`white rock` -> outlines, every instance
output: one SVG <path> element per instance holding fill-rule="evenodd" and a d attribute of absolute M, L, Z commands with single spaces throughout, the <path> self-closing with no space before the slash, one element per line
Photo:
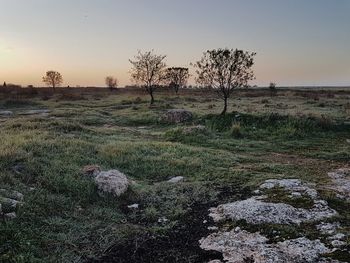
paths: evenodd
<path fill-rule="evenodd" d="M 318 230 L 323 234 L 327 235 L 331 235 L 335 233 L 340 226 L 340 224 L 338 223 L 324 223 L 322 222 L 316 226 L 317 230 Z"/>
<path fill-rule="evenodd" d="M 332 236 L 328 237 L 328 240 L 344 240 L 346 237 L 346 235 L 342 233 L 337 233 L 339 234 L 336 234 Z"/>
<path fill-rule="evenodd" d="M 130 209 L 138 209 L 139 208 L 139 204 L 134 204 L 126 206 Z"/>
<path fill-rule="evenodd" d="M 170 183 L 179 183 L 184 181 L 184 177 L 182 176 L 176 176 L 178 177 L 174 177 L 168 180 L 167 182 Z"/>
<path fill-rule="evenodd" d="M 296 263 L 317 262 L 321 254 L 329 253 L 330 251 L 325 245 L 318 240 L 312 241 L 306 238 L 301 238 L 279 242 L 275 244 L 268 244 L 268 239 L 258 233 L 250 233 L 244 230 L 238 232 L 234 231 L 214 233 L 200 240 L 201 249 L 218 251 L 222 253 L 225 261 L 231 263 L 238 263 L 247 262 L 248 259 L 255 263 L 273 263 L 277 262 Z"/>
<path fill-rule="evenodd" d="M 8 213 L 4 214 L 5 219 L 7 219 L 11 220 L 16 218 L 17 216 L 15 212 L 10 212 L 12 213 Z"/>
<path fill-rule="evenodd" d="M 158 223 L 164 223 L 168 222 L 168 219 L 166 217 L 162 217 L 158 219 Z"/>
<path fill-rule="evenodd" d="M 0 110 L 0 116 L 9 117 L 13 115 L 13 112 L 11 111 L 6 110 L 2 110 L 1 112 Z"/>
<path fill-rule="evenodd" d="M 49 115 L 47 114 L 51 112 L 52 111 L 45 109 L 36 109 L 34 110 L 29 110 L 21 113 L 20 115 L 37 115 L 35 114 L 46 115 L 44 116 Z"/>
<path fill-rule="evenodd" d="M 168 110 L 162 117 L 161 119 L 164 121 L 171 123 L 179 123 L 191 120 L 193 116 L 193 115 L 190 111 L 182 109 L 171 109 L 173 110 Z"/>
<path fill-rule="evenodd" d="M 107 193 L 111 194 L 115 196 L 119 196 L 126 192 L 128 188 L 129 184 L 129 182 L 126 176 L 122 173 L 117 170 L 109 170 L 111 171 L 100 172 L 94 179 L 99 191 L 103 194 L 103 193 Z"/>
<path fill-rule="evenodd" d="M 338 248 L 346 245 L 346 242 L 339 240 L 333 240 L 331 243 L 332 246 L 336 248 Z"/>
<path fill-rule="evenodd" d="M 269 179 L 264 182 L 260 187 L 260 189 L 271 189 L 277 187 L 283 188 L 288 191 L 290 191 L 292 196 L 295 197 L 299 197 L 303 195 L 303 194 L 308 196 L 313 199 L 317 199 L 318 195 L 317 191 L 302 183 L 301 180 L 297 179 Z"/>
<path fill-rule="evenodd" d="M 253 197 L 249 199 L 221 205 L 215 208 L 210 208 L 210 215 L 216 222 L 224 220 L 245 220 L 249 223 L 254 224 L 270 223 L 281 224 L 299 224 L 303 222 L 309 222 L 316 221 L 335 216 L 337 212 L 326 205 L 318 203 L 311 209 L 296 208 L 288 204 L 282 203 L 273 203 L 263 202 Z"/>

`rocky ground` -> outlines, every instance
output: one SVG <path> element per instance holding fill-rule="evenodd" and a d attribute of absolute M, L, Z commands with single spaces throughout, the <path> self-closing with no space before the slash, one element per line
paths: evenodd
<path fill-rule="evenodd" d="M 320 262 L 341 262 L 333 259 L 328 259 L 323 256 L 338 251 L 349 251 L 345 241 L 349 238 L 348 234 L 342 233 L 342 225 L 338 222 L 324 223 L 337 216 L 337 212 L 329 207 L 326 201 L 319 198 L 319 194 L 312 186 L 305 184 L 298 179 L 271 179 L 264 182 L 255 192 L 256 196 L 245 200 L 220 205 L 210 210 L 210 215 L 216 223 L 224 223 L 228 221 L 242 221 L 254 225 L 268 224 L 287 225 L 299 225 L 304 222 L 313 225 L 319 236 L 327 240 L 327 245 L 319 239 L 311 240 L 305 237 L 291 239 L 283 238 L 283 241 L 275 242 L 258 232 L 250 232 L 237 227 L 231 230 L 226 227 L 211 227 L 215 232 L 200 240 L 201 249 L 221 252 L 223 256 L 223 261 L 214 260 L 210 263 L 226 262 L 233 263 L 242 263 L 247 262 L 264 263 L 283 262 L 287 263 Z M 349 169 L 340 169 L 329 173 L 333 181 L 332 189 L 336 190 L 341 197 L 348 198 L 350 191 L 350 176 Z M 285 192 L 290 200 L 294 201 L 301 198 L 308 198 L 313 204 L 307 208 L 302 208 L 281 202 L 272 202 L 268 201 L 271 189 L 279 189 Z M 274 238 L 280 234 L 275 230 Z"/>

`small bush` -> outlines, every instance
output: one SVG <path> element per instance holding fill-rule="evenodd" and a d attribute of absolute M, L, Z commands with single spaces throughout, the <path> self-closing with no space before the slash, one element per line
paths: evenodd
<path fill-rule="evenodd" d="M 234 122 L 232 125 L 230 132 L 231 136 L 235 137 L 233 138 L 238 138 L 242 137 L 241 126 L 239 122 Z"/>

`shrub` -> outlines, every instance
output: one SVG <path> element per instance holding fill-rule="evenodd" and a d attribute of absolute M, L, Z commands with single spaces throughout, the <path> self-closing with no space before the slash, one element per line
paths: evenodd
<path fill-rule="evenodd" d="M 239 122 L 233 122 L 233 124 L 232 124 L 230 132 L 231 136 L 235 137 L 233 138 L 238 138 L 242 137 L 241 128 L 241 126 Z"/>

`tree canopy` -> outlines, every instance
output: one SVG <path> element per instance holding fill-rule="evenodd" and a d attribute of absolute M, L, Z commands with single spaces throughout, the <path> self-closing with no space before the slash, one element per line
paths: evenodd
<path fill-rule="evenodd" d="M 131 78 L 139 85 L 143 86 L 150 95 L 151 97 L 151 104 L 155 103 L 154 102 L 154 98 L 153 93 L 156 87 L 160 85 L 165 81 L 166 77 L 166 64 L 163 60 L 167 57 L 164 55 L 157 55 L 152 51 L 148 51 L 143 53 L 139 50 L 138 55 L 134 56 L 134 60 L 129 60 L 132 65 L 131 71 Z"/>
<path fill-rule="evenodd" d="M 250 80 L 254 79 L 254 74 L 252 68 L 254 61 L 255 52 L 251 52 L 235 49 L 229 49 L 215 49 L 204 52 L 202 58 L 197 62 L 194 65 L 196 69 L 197 76 L 196 81 L 201 84 L 209 86 L 217 90 L 219 95 L 224 101 L 224 108 L 221 114 L 225 114 L 227 110 L 227 101 L 230 96 L 233 89 L 236 88 L 247 87 Z"/>

